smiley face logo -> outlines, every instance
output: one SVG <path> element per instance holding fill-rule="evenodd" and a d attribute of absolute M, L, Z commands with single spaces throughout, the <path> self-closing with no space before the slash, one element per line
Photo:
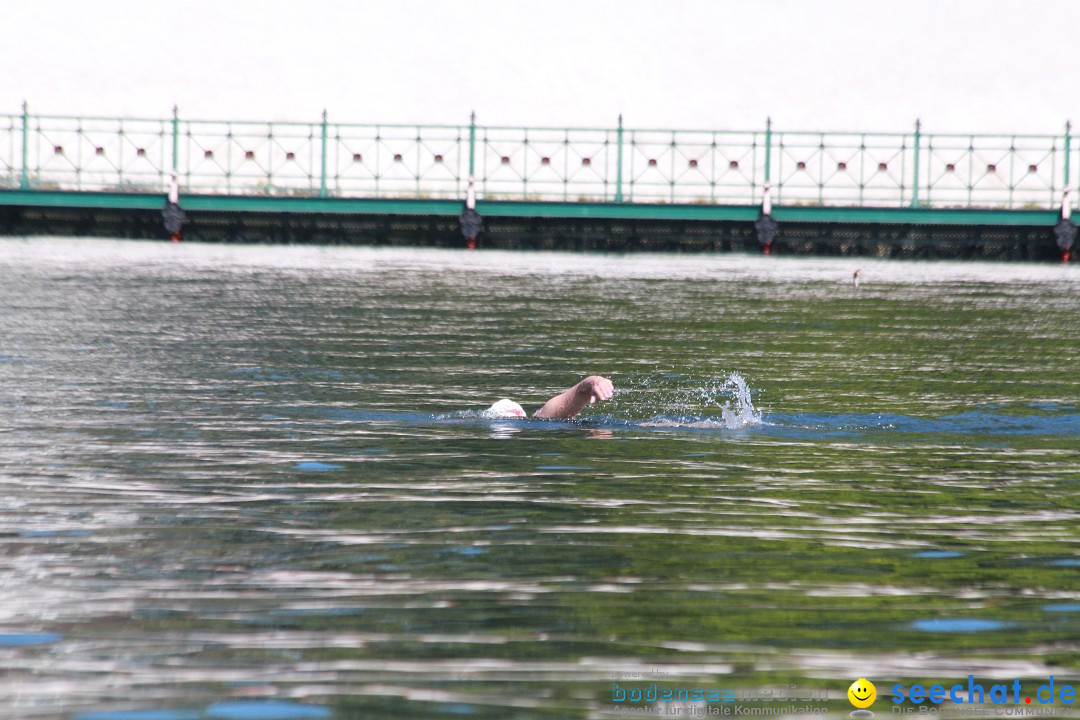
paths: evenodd
<path fill-rule="evenodd" d="M 872 705 L 876 698 L 876 688 L 872 683 L 864 678 L 860 678 L 853 682 L 848 689 L 848 697 L 853 706 L 863 709 Z"/>

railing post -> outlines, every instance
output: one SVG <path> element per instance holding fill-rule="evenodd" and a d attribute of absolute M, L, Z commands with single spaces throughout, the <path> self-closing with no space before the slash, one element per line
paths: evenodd
<path fill-rule="evenodd" d="M 1071 142 L 1071 121 L 1067 121 L 1065 126 L 1064 145 L 1064 163 L 1063 192 L 1068 192 L 1070 185 L 1070 164 Z"/>
<path fill-rule="evenodd" d="M 622 184 L 623 156 L 623 119 L 621 113 L 618 117 L 617 138 L 617 158 L 616 177 L 615 202 L 619 203 L 623 202 Z"/>
<path fill-rule="evenodd" d="M 771 149 L 772 143 L 771 118 L 767 118 L 765 137 L 765 153 L 764 182 L 766 186 L 770 186 L 771 174 Z"/>
<path fill-rule="evenodd" d="M 327 112 L 325 107 L 322 114 L 321 131 L 321 159 L 320 184 L 319 197 L 327 197 L 327 143 L 328 133 Z"/>
<path fill-rule="evenodd" d="M 919 180 L 920 176 L 919 167 L 921 139 L 921 121 L 916 119 L 915 124 L 913 158 L 913 186 L 911 208 L 917 208 L 920 206 L 919 195 Z"/>
<path fill-rule="evenodd" d="M 20 180 L 20 189 L 29 189 L 28 164 L 29 124 L 28 105 L 25 100 L 22 106 L 22 150 Z"/>
<path fill-rule="evenodd" d="M 476 116 L 475 112 L 472 112 L 470 117 L 469 134 L 469 177 L 470 179 L 475 177 L 475 146 Z"/>
<path fill-rule="evenodd" d="M 172 171 L 177 172 L 178 168 L 179 136 L 178 106 L 174 104 L 173 108 L 172 131 Z"/>

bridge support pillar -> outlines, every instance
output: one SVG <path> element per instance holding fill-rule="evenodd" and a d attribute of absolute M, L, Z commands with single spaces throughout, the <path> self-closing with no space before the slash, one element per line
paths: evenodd
<path fill-rule="evenodd" d="M 1071 221 L 1071 204 L 1070 197 L 1071 191 L 1067 186 L 1064 190 L 1062 199 L 1061 218 L 1054 227 L 1055 241 L 1061 253 L 1063 263 L 1068 263 L 1071 258 L 1071 249 L 1075 241 L 1078 229 Z"/>
<path fill-rule="evenodd" d="M 766 255 L 771 254 L 772 243 L 778 229 L 778 224 L 776 220 L 771 217 L 771 187 L 767 182 L 763 189 L 763 198 L 762 207 L 758 217 L 754 224 L 755 229 L 759 243 L 762 245 L 762 252 Z"/>
<path fill-rule="evenodd" d="M 465 207 L 459 218 L 459 225 L 466 240 L 468 249 L 475 249 L 477 245 L 477 238 L 482 228 L 482 218 L 475 209 L 476 202 L 474 180 L 470 177 L 467 189 Z"/>
<path fill-rule="evenodd" d="M 182 209 L 179 205 L 179 183 L 178 172 L 174 169 L 171 173 L 169 190 L 165 206 L 161 213 L 166 232 L 170 234 L 170 239 L 175 243 L 180 241 L 183 224 L 186 218 Z"/>

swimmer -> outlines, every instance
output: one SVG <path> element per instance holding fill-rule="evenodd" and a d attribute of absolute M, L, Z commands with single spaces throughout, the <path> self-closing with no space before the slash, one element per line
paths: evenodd
<path fill-rule="evenodd" d="M 610 399 L 614 392 L 613 384 L 609 379 L 599 376 L 589 376 L 570 388 L 550 399 L 538 410 L 534 413 L 533 417 L 543 419 L 569 419 L 575 417 L 585 406 L 596 402 Z M 519 404 L 508 399 L 502 399 L 492 405 L 484 414 L 489 417 L 506 418 L 526 418 L 526 412 Z"/>

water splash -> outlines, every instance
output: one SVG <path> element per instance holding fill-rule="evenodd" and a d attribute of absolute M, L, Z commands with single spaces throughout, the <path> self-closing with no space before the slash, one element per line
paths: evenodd
<path fill-rule="evenodd" d="M 665 398 L 665 411 L 640 424 L 647 427 L 682 427 L 739 429 L 762 424 L 762 414 L 753 404 L 751 392 L 745 379 L 738 372 L 732 372 L 725 378 L 715 378 L 691 389 L 678 389 Z"/>
<path fill-rule="evenodd" d="M 762 413 L 754 406 L 751 391 L 745 379 L 737 371 L 725 376 L 713 377 L 701 382 L 678 373 L 654 374 L 637 378 L 617 378 L 615 398 L 607 403 L 588 406 L 580 416 L 571 421 L 554 421 L 560 423 L 584 421 L 596 426 L 610 423 L 614 427 L 632 427 L 738 429 L 763 424 Z M 511 417 L 493 411 L 494 407 L 483 410 L 471 409 L 416 417 L 425 421 L 452 422 L 499 421 L 512 434 L 526 427 L 551 428 L 553 421 L 536 419 L 529 416 Z M 596 413 L 601 407 L 610 413 Z"/>
<path fill-rule="evenodd" d="M 736 372 L 732 372 L 725 381 L 722 390 L 732 393 L 732 400 L 724 404 L 721 409 L 721 416 L 726 427 L 734 429 L 760 424 L 762 420 L 761 412 L 754 407 L 750 390 L 744 378 Z"/>

